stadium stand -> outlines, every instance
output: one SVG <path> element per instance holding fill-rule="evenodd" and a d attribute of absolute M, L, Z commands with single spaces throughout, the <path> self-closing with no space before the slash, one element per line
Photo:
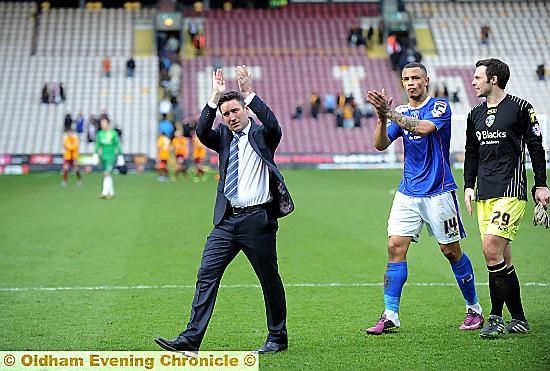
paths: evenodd
<path fill-rule="evenodd" d="M 401 96 L 398 82 L 386 59 L 370 59 L 364 49 L 348 47 L 346 39 L 351 25 L 359 23 L 360 17 L 374 17 L 378 15 L 378 3 L 367 3 L 310 4 L 292 4 L 276 10 L 259 9 L 253 10 L 234 9 L 230 20 L 223 10 L 212 9 L 208 12 L 205 23 L 205 31 L 209 56 L 223 60 L 226 75 L 230 75 L 234 65 L 245 63 L 253 70 L 255 88 L 275 111 L 283 128 L 284 138 L 277 153 L 334 154 L 368 153 L 374 151 L 372 141 L 375 119 L 363 119 L 361 127 L 348 130 L 336 127 L 336 117 L 331 114 L 322 114 L 316 119 L 310 118 L 308 100 L 311 92 L 315 91 L 322 97 L 326 94 L 353 93 L 356 102 L 361 106 L 369 87 L 387 87 L 390 94 L 400 100 Z M 209 96 L 212 62 L 209 58 L 198 58 L 184 62 L 183 77 L 183 104 L 189 113 L 200 111 Z M 290 119 L 298 102 L 303 102 L 304 114 L 301 120 Z M 234 19 L 240 14 L 248 20 L 241 27 L 235 27 Z M 336 75 L 344 74 L 348 77 L 345 82 Z"/>
<path fill-rule="evenodd" d="M 307 102 L 311 91 L 317 91 L 321 95 L 330 93 L 335 94 L 343 90 L 342 80 L 335 78 L 333 69 L 353 70 L 349 66 L 359 66 L 361 71 L 365 73 L 364 78 L 351 74 L 351 84 L 355 84 L 362 95 L 354 98 L 361 103 L 369 87 L 389 87 L 388 93 L 396 98 L 401 96 L 398 83 L 387 60 L 371 60 L 362 55 L 344 57 L 334 56 L 319 57 L 314 55 L 306 55 L 299 57 L 289 55 L 274 57 L 265 55 L 252 57 L 229 57 L 225 59 L 226 73 L 231 81 L 231 67 L 244 62 L 252 69 L 254 79 L 254 87 L 275 111 L 283 128 L 284 138 L 279 148 L 279 153 L 362 153 L 374 151 L 372 141 L 375 119 L 364 120 L 361 128 L 345 129 L 336 127 L 335 115 L 322 113 L 317 119 L 310 118 L 308 105 L 304 105 L 304 117 L 300 120 L 291 120 L 297 102 Z M 185 62 L 184 75 L 184 106 L 199 111 L 207 100 L 211 89 L 211 64 L 205 59 L 196 59 Z M 236 83 L 232 82 L 227 85 L 233 89 L 237 88 Z"/>
<path fill-rule="evenodd" d="M 113 56 L 127 56 L 133 52 L 133 27 L 135 18 L 151 18 L 154 13 L 152 9 L 143 9 L 131 11 L 126 11 L 122 9 L 105 9 L 100 11 L 84 9 L 60 8 L 42 12 L 40 16 L 36 55 L 43 56 L 100 56 L 104 55 Z"/>
<path fill-rule="evenodd" d="M 345 40 L 352 25 L 359 23 L 361 17 L 372 17 L 378 15 L 378 3 L 340 3 L 327 5 L 310 3 L 304 4 L 290 4 L 280 9 L 232 9 L 233 15 L 229 18 L 222 9 L 213 9 L 208 12 L 205 27 L 205 33 L 207 37 L 209 53 L 213 55 L 264 55 L 292 55 L 315 54 L 320 55 L 341 54 L 346 55 L 352 53 L 357 49 L 348 48 Z M 240 16 L 248 20 L 241 25 L 235 28 L 234 18 Z"/>
<path fill-rule="evenodd" d="M 146 10 L 131 12 L 120 9 L 115 10 L 51 9 L 38 16 L 36 29 L 35 24 L 36 3 L 16 3 L 0 3 L 0 45 L 0 77 L 3 86 L 0 92 L 0 101 L 3 105 L 3 114 L 0 119 L 0 152 L 14 154 L 45 153 L 61 153 L 63 118 L 68 112 L 74 115 L 81 111 L 86 118 L 91 113 L 98 114 L 105 110 L 123 133 L 123 152 L 128 153 L 144 153 L 154 156 L 157 114 L 158 57 L 136 57 L 137 69 L 134 79 L 125 77 L 125 63 L 133 47 L 132 17 L 149 17 L 154 13 Z M 40 104 L 40 91 L 45 82 L 62 82 L 66 90 L 67 100 L 61 104 Z M 101 76 L 101 60 L 107 54 L 113 65 L 113 76 L 108 79 Z M 81 152 L 93 152 L 93 145 L 81 140 Z M 36 39 L 36 54 L 32 56 L 34 36 Z M 104 32 L 91 32 L 107 25 Z M 125 20 L 119 24 L 113 20 Z"/>
<path fill-rule="evenodd" d="M 0 119 L 0 153 L 60 153 L 63 117 L 67 113 L 88 115 L 106 110 L 124 133 L 123 150 L 127 153 L 144 153 L 154 157 L 158 99 L 158 57 L 136 57 L 138 75 L 133 79 L 125 78 L 124 65 L 133 48 L 133 23 L 136 18 L 152 18 L 155 10 L 126 11 L 121 9 L 86 10 L 82 9 L 50 9 L 37 16 L 37 5 L 33 2 L 0 2 L 0 78 L 4 87 L 0 90 L 0 101 L 4 106 L 4 113 Z M 309 117 L 308 99 L 313 90 L 320 94 L 353 93 L 360 106 L 368 89 L 385 87 L 398 104 L 404 100 L 398 78 L 393 72 L 387 59 L 370 58 L 365 49 L 348 47 L 346 39 L 350 26 L 365 19 L 374 20 L 378 15 L 378 3 L 295 3 L 279 9 L 234 9 L 232 19 L 241 16 L 246 20 L 244 33 L 220 8 L 203 12 L 207 49 L 206 56 L 183 61 L 181 97 L 186 118 L 197 114 L 208 97 L 210 86 L 210 72 L 215 59 L 221 60 L 228 73 L 236 63 L 245 63 L 253 69 L 255 87 L 277 113 L 284 130 L 284 138 L 278 153 L 324 154 L 373 153 L 372 139 L 375 118 L 363 119 L 361 128 L 348 129 L 336 128 L 334 115 L 322 113 L 316 120 Z M 405 1 L 414 19 L 424 19 L 429 26 L 437 54 L 423 58 L 435 83 L 446 83 L 450 92 L 457 91 L 461 102 L 453 104 L 455 131 L 453 149 L 460 152 L 463 148 L 464 116 L 478 101 L 470 85 L 475 60 L 491 56 L 505 60 L 512 69 L 509 91 L 532 102 L 541 118 L 547 122 L 550 89 L 535 77 L 536 65 L 550 60 L 550 4 L 545 1 L 479 1 Z M 40 91 L 43 83 L 63 82 L 69 99 L 60 105 L 40 105 Z M 101 77 L 101 59 L 108 55 L 113 64 L 113 76 L 109 79 Z M 480 44 L 480 27 L 486 23 L 491 29 L 488 46 Z M 303 102 L 304 114 L 302 120 L 291 120 L 298 102 Z M 184 10 L 184 15 L 197 16 L 192 10 Z M 91 151 L 91 146 L 85 144 L 82 151 Z"/>

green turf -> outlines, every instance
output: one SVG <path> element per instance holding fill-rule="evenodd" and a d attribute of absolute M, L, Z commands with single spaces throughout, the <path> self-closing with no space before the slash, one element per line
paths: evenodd
<path fill-rule="evenodd" d="M 477 332 L 462 332 L 457 329 L 464 315 L 464 304 L 448 263 L 433 240 L 424 233 L 420 243 L 413 245 L 409 253 L 409 278 L 403 294 L 400 316 L 403 327 L 393 334 L 366 337 L 364 329 L 374 323 L 383 308 L 381 283 L 386 265 L 386 222 L 393 194 L 401 175 L 400 170 L 342 171 L 285 170 L 285 175 L 296 204 L 296 212 L 280 221 L 278 248 L 280 271 L 287 288 L 289 352 L 261 357 L 260 369 L 482 369 L 550 369 L 550 281 L 548 277 L 550 231 L 530 225 L 533 206 L 531 202 L 514 246 L 514 260 L 521 283 L 524 306 L 533 331 L 528 335 L 510 335 L 494 341 L 480 339 Z M 174 337 L 183 329 L 188 318 L 202 247 L 211 228 L 215 181 L 158 183 L 152 173 L 114 177 L 117 195 L 112 201 L 99 200 L 100 174 L 85 175 L 83 187 L 75 187 L 73 178 L 67 188 L 60 188 L 58 173 L 0 177 L 0 288 L 129 286 L 144 285 L 179 285 L 175 288 L 39 291 L 0 291 L 0 350 L 159 350 L 152 340 L 156 336 Z M 252 269 L 241 253 L 226 271 L 215 310 L 202 347 L 207 350 L 248 350 L 260 346 L 266 336 L 263 300 Z M 474 265 L 481 304 L 489 310 L 487 279 L 475 217 L 462 213 L 469 237 L 462 242 Z M 420 286 L 424 283 L 445 284 L 448 286 Z M 321 286 L 305 286 L 301 284 L 325 284 Z"/>

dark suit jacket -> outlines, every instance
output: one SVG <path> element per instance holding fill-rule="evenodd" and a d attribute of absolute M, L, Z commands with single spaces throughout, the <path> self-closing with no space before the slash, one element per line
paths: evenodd
<path fill-rule="evenodd" d="M 249 142 L 253 149 L 270 169 L 270 191 L 273 198 L 269 207 L 270 211 L 278 218 L 290 214 L 294 209 L 294 204 L 284 181 L 283 177 L 274 161 L 274 153 L 280 142 L 282 135 L 282 130 L 274 114 L 268 106 L 256 95 L 249 104 L 249 108 L 255 113 L 263 125 L 256 124 L 251 118 L 251 126 L 248 136 Z M 216 129 L 212 129 L 216 114 L 216 110 L 206 105 L 202 111 L 196 130 L 197 136 L 203 144 L 219 154 L 219 172 L 220 176 L 217 191 L 213 222 L 216 226 L 222 221 L 227 211 L 229 202 L 223 193 L 229 156 L 229 150 L 233 135 L 227 125 L 221 123 Z"/>

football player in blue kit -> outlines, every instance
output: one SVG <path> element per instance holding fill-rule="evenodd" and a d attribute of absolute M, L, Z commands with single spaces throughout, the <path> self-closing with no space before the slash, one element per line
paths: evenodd
<path fill-rule="evenodd" d="M 388 98 L 384 91 L 368 90 L 367 100 L 375 107 L 378 117 L 374 141 L 375 147 L 380 151 L 384 150 L 399 137 L 403 137 L 404 151 L 404 168 L 403 177 L 394 198 L 388 222 L 388 262 L 384 280 L 384 298 L 385 310 L 375 325 L 367 329 L 368 334 L 380 335 L 388 330 L 400 327 L 399 312 L 401 294 L 408 275 L 407 252 L 412 241 L 418 242 L 423 225 L 427 226 L 429 234 L 436 237 L 442 253 L 448 259 L 466 303 L 466 316 L 459 328 L 463 330 L 472 330 L 482 328 L 484 321 L 482 310 L 477 298 L 472 265 L 467 255 L 462 250 L 459 241 L 466 236 L 460 216 L 456 192 L 457 186 L 452 175 L 449 162 L 449 152 L 451 133 L 451 108 L 445 99 L 433 98 L 428 95 L 429 79 L 425 65 L 414 62 L 406 65 L 402 71 L 402 84 L 410 103 L 391 109 L 393 98 Z"/>

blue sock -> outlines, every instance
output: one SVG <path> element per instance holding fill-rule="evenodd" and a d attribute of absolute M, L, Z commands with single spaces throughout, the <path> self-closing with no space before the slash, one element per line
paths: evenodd
<path fill-rule="evenodd" d="M 397 263 L 388 263 L 386 273 L 384 279 L 384 298 L 385 308 L 392 311 L 397 312 L 399 311 L 400 298 L 402 293 L 402 289 L 407 279 L 408 273 L 408 269 L 407 262 L 401 262 Z"/>
<path fill-rule="evenodd" d="M 478 301 L 476 292 L 473 268 L 471 262 L 465 252 L 462 256 L 456 263 L 451 263 L 451 266 L 456 278 L 459 287 L 462 293 L 467 305 L 475 305 Z"/>

